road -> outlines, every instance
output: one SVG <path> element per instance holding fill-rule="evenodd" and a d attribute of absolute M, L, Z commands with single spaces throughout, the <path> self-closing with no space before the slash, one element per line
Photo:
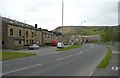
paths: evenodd
<path fill-rule="evenodd" d="M 14 60 L 8 61 L 4 61 L 2 64 L 2 70 L 3 70 L 1 75 L 6 76 L 91 76 L 102 59 L 106 56 L 107 52 L 107 49 L 104 47 L 100 45 L 96 45 L 86 44 L 82 47 L 77 49 L 61 52 L 55 52 L 51 54 L 47 55 L 37 56 L 26 58 Z"/>

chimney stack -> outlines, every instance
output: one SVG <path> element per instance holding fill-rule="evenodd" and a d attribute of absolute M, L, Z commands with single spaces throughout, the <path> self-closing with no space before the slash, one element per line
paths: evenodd
<path fill-rule="evenodd" d="M 35 28 L 37 28 L 37 24 L 35 24 Z"/>

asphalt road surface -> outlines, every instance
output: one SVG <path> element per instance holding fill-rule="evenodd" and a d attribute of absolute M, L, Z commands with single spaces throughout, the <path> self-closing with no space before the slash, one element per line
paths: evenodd
<path fill-rule="evenodd" d="M 2 73 L 0 75 L 7 76 L 91 76 L 100 62 L 101 62 L 106 55 L 107 54 L 107 50 L 104 46 L 98 45 L 84 44 L 83 47 L 77 49 L 61 52 L 57 52 L 47 55 L 40 56 L 36 56 L 32 57 L 19 59 L 15 60 L 5 61 L 2 63 Z"/>

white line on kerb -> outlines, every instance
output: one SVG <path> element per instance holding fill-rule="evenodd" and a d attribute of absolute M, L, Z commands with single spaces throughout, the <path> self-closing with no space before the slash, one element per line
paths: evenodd
<path fill-rule="evenodd" d="M 93 76 L 91 75 L 95 72 L 93 71 L 89 74 L 89 76 Z"/>
<path fill-rule="evenodd" d="M 28 67 L 23 68 L 14 70 L 12 71 L 0 74 L 1 75 L 5 75 L 10 73 L 14 73 L 15 72 L 20 71 L 31 68 L 36 67 L 41 65 L 43 64 L 38 64 L 36 65 L 35 65 Z"/>

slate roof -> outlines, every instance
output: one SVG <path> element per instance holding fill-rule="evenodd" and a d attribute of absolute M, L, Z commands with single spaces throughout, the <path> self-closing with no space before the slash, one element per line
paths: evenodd
<path fill-rule="evenodd" d="M 16 20 L 11 19 L 4 17 L 0 17 L 2 18 L 2 22 L 13 25 L 21 27 L 29 28 L 34 29 L 38 29 L 34 27 L 34 26 L 20 22 Z"/>
<path fill-rule="evenodd" d="M 50 35 L 54 35 L 55 34 L 51 31 L 46 30 L 48 29 L 42 29 L 42 32 Z"/>

